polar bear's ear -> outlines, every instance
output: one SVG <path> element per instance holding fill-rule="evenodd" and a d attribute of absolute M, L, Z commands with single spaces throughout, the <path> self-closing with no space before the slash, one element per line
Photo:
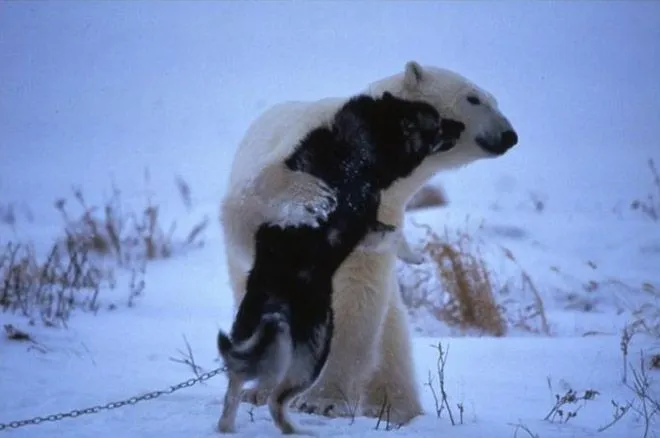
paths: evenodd
<path fill-rule="evenodd" d="M 424 72 L 423 68 L 420 64 L 415 61 L 410 61 L 406 63 L 404 77 L 404 87 L 411 89 L 416 89 L 419 83 L 423 80 Z"/>

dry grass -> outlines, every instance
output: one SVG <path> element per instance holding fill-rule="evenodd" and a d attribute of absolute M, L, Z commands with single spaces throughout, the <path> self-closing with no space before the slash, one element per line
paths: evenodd
<path fill-rule="evenodd" d="M 550 334 L 550 329 L 546 315 L 544 303 L 536 285 L 526 270 L 522 267 L 512 251 L 507 248 L 501 247 L 505 258 L 516 265 L 520 273 L 519 281 L 519 285 L 513 287 L 517 287 L 522 293 L 522 297 L 531 297 L 531 301 L 527 304 L 517 308 L 515 318 L 510 318 L 510 323 L 515 327 L 530 332 L 537 333 Z M 509 292 L 508 288 L 512 287 L 509 283 L 506 288 L 500 292 L 503 294 Z M 510 300 L 504 300 L 504 305 L 513 302 Z"/>
<path fill-rule="evenodd" d="M 88 204 L 81 189 L 74 189 L 72 199 L 61 198 L 54 204 L 64 220 L 63 236 L 55 241 L 45 257 L 39 257 L 33 246 L 25 243 L 9 242 L 0 251 L 0 307 L 3 311 L 17 313 L 33 320 L 38 317 L 45 325 L 65 325 L 74 310 L 97 312 L 101 307 L 99 297 L 101 290 L 114 289 L 117 285 L 116 272 L 124 272 L 128 279 L 126 305 L 132 308 L 145 289 L 146 266 L 149 261 L 171 257 L 175 252 L 201 246 L 208 221 L 206 217 L 191 228 L 182 239 L 175 239 L 176 222 L 172 222 L 165 226 L 160 210 L 151 197 L 147 196 L 144 206 L 135 210 L 126 207 L 122 201 L 120 191 L 113 185 L 110 198 L 100 207 Z M 176 181 L 183 203 L 189 211 L 192 207 L 190 187 L 180 177 Z M 117 305 L 113 303 L 107 307 L 113 310 Z"/>
<path fill-rule="evenodd" d="M 628 374 L 629 366 L 628 362 L 629 346 L 633 338 L 639 335 L 647 336 L 657 344 L 660 339 L 660 290 L 649 283 L 643 283 L 641 289 L 643 293 L 647 295 L 643 301 L 643 304 L 635 309 L 632 313 L 633 319 L 622 329 L 620 340 L 620 347 L 622 354 L 623 369 L 622 376 L 622 383 L 628 384 Z M 649 368 L 660 368 L 660 354 L 656 353 L 651 355 L 649 362 Z"/>
<path fill-rule="evenodd" d="M 74 241 L 69 241 L 63 250 L 59 244 L 54 244 L 45 261 L 39 261 L 33 246 L 11 243 L 7 243 L 0 254 L 0 308 L 6 312 L 18 313 L 31 319 L 37 317 L 47 326 L 65 324 L 73 310 L 78 309 L 95 312 L 99 310 L 99 293 L 103 285 L 113 280 L 112 271 L 103 269 L 91 261 L 88 250 L 77 246 Z"/>
<path fill-rule="evenodd" d="M 653 391 L 654 383 L 648 374 L 647 368 L 650 368 L 645 361 L 644 354 L 640 352 L 640 360 L 638 368 L 632 367 L 633 382 L 626 385 L 630 391 L 634 394 L 635 398 L 631 405 L 631 409 L 637 413 L 638 419 L 642 420 L 644 427 L 644 431 L 643 438 L 650 437 L 653 430 L 657 430 L 657 415 L 660 414 L 660 400 L 656 391 Z"/>
<path fill-rule="evenodd" d="M 580 394 L 570 387 L 564 394 L 554 393 L 555 403 L 544 418 L 545 421 L 566 423 L 577 416 L 579 411 L 590 401 L 594 400 L 600 393 L 598 391 L 591 389 L 587 389 Z M 548 379 L 548 385 L 550 390 L 553 391 L 550 379 Z"/>
<path fill-rule="evenodd" d="M 660 221 L 660 173 L 657 168 L 653 159 L 652 158 L 648 160 L 648 166 L 652 176 L 652 191 L 644 198 L 634 200 L 630 206 L 632 210 L 637 211 L 654 221 Z"/>
<path fill-rule="evenodd" d="M 660 289 L 650 283 L 646 282 L 642 284 L 641 289 L 645 296 L 644 303 L 633 311 L 634 322 L 638 324 L 640 331 L 656 340 L 660 340 Z"/>
<path fill-rule="evenodd" d="M 171 361 L 185 365 L 191 369 L 196 378 L 206 371 L 202 367 L 198 365 L 196 361 L 191 347 L 185 335 L 183 335 L 183 339 L 186 347 L 186 352 L 180 349 L 176 349 L 181 357 L 171 357 L 169 358 Z"/>
<path fill-rule="evenodd" d="M 642 423 L 644 428 L 642 438 L 650 437 L 653 430 L 657 430 L 657 418 L 660 413 L 660 401 L 653 379 L 649 376 L 648 371 L 654 369 L 653 358 L 657 356 L 652 356 L 651 362 L 647 362 L 643 351 L 640 352 L 640 357 L 639 364 L 636 368 L 633 364 L 628 364 L 626 360 L 628 345 L 632 336 L 624 330 L 624 336 L 622 336 L 621 345 L 624 357 L 624 379 L 623 383 L 630 392 L 632 399 L 623 404 L 612 400 L 611 402 L 613 406 L 612 420 L 606 424 L 598 428 L 599 433 L 611 427 L 620 421 L 627 413 L 632 412 L 636 413 L 638 423 Z M 632 374 L 632 382 L 627 382 L 627 374 L 629 366 Z"/>
<path fill-rule="evenodd" d="M 653 354 L 649 362 L 649 367 L 652 369 L 660 369 L 660 354 Z"/>
<path fill-rule="evenodd" d="M 16 207 L 14 203 L 0 203 L 0 223 L 13 227 L 15 226 L 17 218 Z"/>
<path fill-rule="evenodd" d="M 403 300 L 409 308 L 425 307 L 438 319 L 451 326 L 465 330 L 472 329 L 496 336 L 503 336 L 508 328 L 500 307 L 496 301 L 492 278 L 489 270 L 479 250 L 468 233 L 457 231 L 453 236 L 445 229 L 445 238 L 442 238 L 427 225 L 416 225 L 424 229 L 426 236 L 426 244 L 424 250 L 433 262 L 435 272 L 426 272 L 421 269 L 415 269 L 414 283 L 410 285 L 402 284 Z M 432 286 L 433 280 L 440 281 L 443 287 L 441 292 Z"/>
<path fill-rule="evenodd" d="M 113 185 L 110 197 L 101 208 L 89 205 L 86 201 L 81 189 L 74 189 L 73 198 L 79 211 L 74 217 L 67 208 L 70 201 L 63 197 L 56 202 L 56 207 L 60 212 L 65 223 L 66 241 L 72 241 L 89 251 L 103 256 L 110 255 L 115 257 L 120 266 L 132 265 L 137 260 L 156 260 L 170 257 L 175 249 L 182 249 L 201 246 L 203 233 L 208 225 L 208 218 L 203 219 L 189 230 L 182 242 L 175 242 L 173 238 L 176 227 L 176 221 L 166 225 L 161 215 L 159 206 L 155 204 L 151 196 L 147 196 L 144 206 L 134 211 L 127 211 L 121 200 L 121 192 Z M 190 189 L 183 179 L 177 177 L 176 181 L 183 204 L 190 210 L 192 205 Z"/>
<path fill-rule="evenodd" d="M 507 327 L 505 319 L 496 301 L 491 275 L 479 249 L 473 245 L 473 241 L 470 235 L 459 231 L 451 243 L 444 243 L 429 230 L 433 239 L 426 245 L 426 250 L 435 262 L 437 267 L 437 272 L 449 295 L 444 307 L 440 310 L 442 319 L 450 324 L 464 329 L 475 328 L 496 336 L 502 336 L 506 334 Z"/>
<path fill-rule="evenodd" d="M 520 430 L 526 433 L 528 437 L 533 438 L 540 438 L 540 436 L 532 431 L 529 427 L 525 425 L 520 422 L 516 423 L 506 423 L 510 426 L 514 427 L 513 438 L 518 438 L 518 434 Z"/>
<path fill-rule="evenodd" d="M 457 423 L 450 405 L 448 394 L 445 387 L 445 371 L 449 350 L 449 345 L 445 349 L 439 341 L 437 345 L 432 346 L 438 353 L 436 364 L 437 385 L 434 381 L 432 372 L 429 369 L 428 379 L 425 385 L 429 388 L 433 396 L 437 418 L 441 418 L 443 411 L 447 412 L 452 425 L 456 425 Z M 459 422 L 463 425 L 463 407 L 462 403 L 456 404 L 460 414 Z"/>
<path fill-rule="evenodd" d="M 30 334 L 26 332 L 16 328 L 10 324 L 5 324 L 4 327 L 6 338 L 9 340 L 21 342 L 34 342 Z"/>
<path fill-rule="evenodd" d="M 0 224 L 8 226 L 14 229 L 20 220 L 25 220 L 28 222 L 32 222 L 34 218 L 32 212 L 26 204 L 22 203 L 20 205 L 14 202 L 0 202 Z"/>
<path fill-rule="evenodd" d="M 514 265 L 520 276 L 503 282 L 498 280 L 482 253 L 483 243 L 468 228 L 449 231 L 446 227 L 442 237 L 426 225 L 414 224 L 425 231 L 424 251 L 432 262 L 431 270 L 426 266 L 414 267 L 402 266 L 399 277 L 403 300 L 407 307 L 412 310 L 425 309 L 437 319 L 452 327 L 465 331 L 475 330 L 480 333 L 503 337 L 511 327 L 531 332 L 548 334 L 550 331 L 545 313 L 544 305 L 536 286 L 531 277 L 523 268 L 509 249 L 501 248 L 504 260 Z"/>

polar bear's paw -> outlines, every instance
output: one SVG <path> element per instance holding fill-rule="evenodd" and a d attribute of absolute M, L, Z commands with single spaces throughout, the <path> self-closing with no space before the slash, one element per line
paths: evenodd
<path fill-rule="evenodd" d="M 366 417 L 387 419 L 390 424 L 398 426 L 408 424 L 413 419 L 423 413 L 421 408 L 416 408 L 414 403 L 408 406 L 394 405 L 389 404 L 386 406 L 382 404 L 380 406 L 367 404 L 362 406 L 362 415 Z"/>
<path fill-rule="evenodd" d="M 409 245 L 406 239 L 402 236 L 398 242 L 397 251 L 397 257 L 404 262 L 408 264 L 415 265 L 419 265 L 425 262 L 426 258 L 423 253 L 413 250 Z"/>
<path fill-rule="evenodd" d="M 317 414 L 332 418 L 343 417 L 355 417 L 358 413 L 358 406 L 350 406 L 346 400 L 342 399 L 321 398 L 300 396 L 292 401 L 291 408 L 307 414 Z"/>
<path fill-rule="evenodd" d="M 328 218 L 329 214 L 333 212 L 338 204 L 335 192 L 324 182 L 308 173 L 295 171 L 288 174 L 286 184 L 270 202 L 275 211 L 276 219 L 275 223 L 281 227 L 306 225 L 316 227 Z"/>
<path fill-rule="evenodd" d="M 414 252 L 408 253 L 399 253 L 398 258 L 407 264 L 416 265 L 420 265 L 427 260 L 422 253 Z"/>

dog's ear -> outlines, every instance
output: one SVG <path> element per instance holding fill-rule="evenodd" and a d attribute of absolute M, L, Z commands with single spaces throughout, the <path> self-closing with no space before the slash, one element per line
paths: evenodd
<path fill-rule="evenodd" d="M 449 151 L 455 146 L 462 133 L 465 129 L 465 123 L 451 119 L 443 119 L 440 122 L 440 129 L 437 134 L 434 146 L 431 151 L 433 153 Z"/>
<path fill-rule="evenodd" d="M 449 140 L 455 140 L 459 139 L 466 127 L 464 123 L 453 119 L 443 118 L 440 122 L 440 128 L 442 132 L 442 136 Z"/>
<path fill-rule="evenodd" d="M 383 100 L 387 101 L 395 99 L 392 93 L 385 91 L 382 97 L 383 97 Z"/>

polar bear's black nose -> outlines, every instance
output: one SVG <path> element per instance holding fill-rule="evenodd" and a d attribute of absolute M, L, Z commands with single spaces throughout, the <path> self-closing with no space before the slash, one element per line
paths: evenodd
<path fill-rule="evenodd" d="M 501 144 L 502 148 L 506 150 L 512 147 L 517 144 L 518 140 L 518 136 L 516 132 L 513 130 L 508 130 L 504 132 L 503 132 L 501 136 Z"/>

